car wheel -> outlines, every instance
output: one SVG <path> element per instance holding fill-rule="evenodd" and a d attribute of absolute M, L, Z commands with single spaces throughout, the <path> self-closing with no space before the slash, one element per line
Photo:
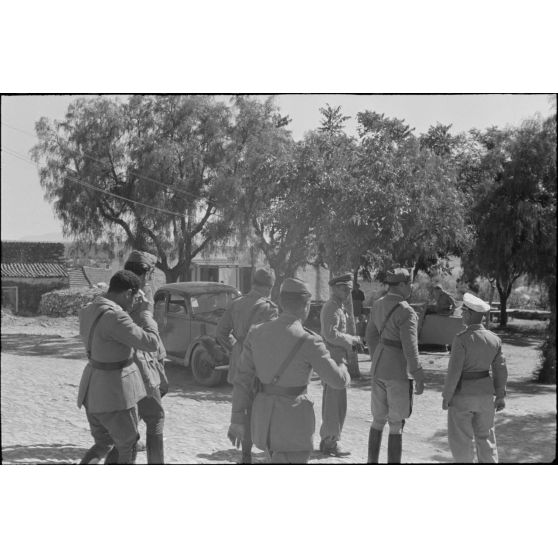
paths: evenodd
<path fill-rule="evenodd" d="M 210 387 L 215 386 L 223 382 L 226 376 L 226 371 L 219 370 L 215 370 L 215 362 L 212 357 L 202 345 L 197 345 L 194 349 L 191 356 L 190 363 L 193 376 L 199 384 Z"/>

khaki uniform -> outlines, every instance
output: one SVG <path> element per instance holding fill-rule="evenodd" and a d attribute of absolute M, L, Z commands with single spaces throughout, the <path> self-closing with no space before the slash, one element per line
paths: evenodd
<path fill-rule="evenodd" d="M 402 432 L 404 421 L 411 415 L 413 390 L 412 378 L 423 380 L 423 373 L 420 366 L 418 350 L 418 318 L 414 310 L 400 295 L 388 292 L 385 296 L 376 301 L 372 308 L 366 332 L 366 338 L 372 360 L 371 368 L 372 384 L 372 399 L 371 403 L 373 419 L 372 428 L 382 432 L 385 422 L 389 423 L 390 434 L 398 434 Z M 389 312 L 396 307 L 386 322 Z M 385 326 L 380 338 L 380 331 L 385 322 Z"/>
<path fill-rule="evenodd" d="M 146 394 L 145 388 L 137 366 L 132 358 L 134 349 L 149 351 L 156 351 L 158 344 L 158 331 L 155 322 L 147 317 L 143 329 L 134 323 L 128 314 L 122 308 L 112 301 L 103 297 L 99 297 L 80 311 L 80 334 L 87 347 L 91 327 L 97 317 L 103 310 L 107 310 L 97 323 L 91 344 L 91 357 L 98 365 L 88 363 L 83 371 L 78 393 L 78 407 L 85 406 L 93 437 L 100 455 L 106 454 L 114 443 L 119 453 L 119 463 L 127 463 L 131 461 L 135 444 L 138 438 L 137 426 L 136 405 Z M 126 363 L 119 368 L 107 369 L 102 368 L 118 362 Z"/>
<path fill-rule="evenodd" d="M 245 415 L 250 405 L 255 378 L 262 384 L 262 388 L 257 394 L 254 401 L 251 420 L 254 442 L 257 447 L 271 453 L 273 463 L 306 463 L 313 448 L 313 435 L 315 428 L 315 418 L 313 404 L 306 391 L 312 371 L 316 372 L 327 385 L 340 390 L 349 385 L 350 379 L 345 364 L 338 364 L 333 360 L 320 337 L 303 327 L 300 319 L 290 313 L 282 313 L 277 320 L 255 326 L 247 336 L 234 383 L 231 423 L 243 425 Z M 305 339 L 298 351 L 276 383 L 272 384 L 273 379 L 290 352 L 301 337 Z M 290 390 L 294 393 L 269 393 L 274 390 L 280 392 Z"/>
<path fill-rule="evenodd" d="M 452 314 L 455 307 L 455 302 L 453 298 L 447 292 L 442 290 L 437 301 L 436 302 L 434 310 L 436 314 L 443 315 L 448 315 Z"/>
<path fill-rule="evenodd" d="M 447 375 L 442 395 L 449 405 L 448 412 L 448 435 L 450 448 L 455 461 L 461 463 L 472 463 L 474 456 L 473 446 L 475 444 L 479 463 L 498 463 L 498 457 L 494 426 L 494 397 L 505 397 L 508 374 L 500 338 L 480 324 L 468 325 L 464 331 L 456 335 L 453 341 Z M 492 377 L 487 373 L 491 369 Z"/>
<path fill-rule="evenodd" d="M 337 364 L 347 364 L 349 351 L 351 351 L 356 337 L 347 333 L 347 323 L 348 315 L 343 304 L 338 303 L 335 299 L 331 298 L 323 306 L 320 314 L 321 334 L 332 357 Z M 347 391 L 345 387 L 341 389 L 325 384 L 323 389 L 322 410 L 322 424 L 320 430 L 320 437 L 324 444 L 332 445 L 339 440 L 346 416 L 347 408 Z"/>

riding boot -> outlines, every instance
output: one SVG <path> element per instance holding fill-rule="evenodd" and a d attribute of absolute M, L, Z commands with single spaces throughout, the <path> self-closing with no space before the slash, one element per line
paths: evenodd
<path fill-rule="evenodd" d="M 79 464 L 82 465 L 98 464 L 101 461 L 105 454 L 96 444 L 89 449 L 83 457 Z"/>
<path fill-rule="evenodd" d="M 242 443 L 242 457 L 241 464 L 252 464 L 252 442 L 243 440 Z"/>
<path fill-rule="evenodd" d="M 401 464 L 402 448 L 402 434 L 390 434 L 388 440 L 388 464 Z"/>
<path fill-rule="evenodd" d="M 378 464 L 380 448 L 381 444 L 382 436 L 382 431 L 376 429 L 371 427 L 369 432 L 368 451 L 368 464 Z"/>
<path fill-rule="evenodd" d="M 118 457 L 119 455 L 116 446 L 113 446 L 112 448 L 106 457 L 105 460 L 104 464 L 107 465 L 116 465 L 118 462 Z"/>
<path fill-rule="evenodd" d="M 146 441 L 147 463 L 150 464 L 164 464 L 164 449 L 163 438 L 162 434 L 146 434 Z"/>

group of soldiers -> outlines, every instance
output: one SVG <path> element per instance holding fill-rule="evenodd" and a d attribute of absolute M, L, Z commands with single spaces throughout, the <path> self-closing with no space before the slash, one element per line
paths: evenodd
<path fill-rule="evenodd" d="M 363 347 L 364 338 L 348 333 L 348 312 L 346 304 L 353 286 L 351 273 L 330 279 L 331 298 L 322 307 L 320 335 L 303 326 L 309 314 L 312 295 L 305 281 L 287 277 L 280 286 L 279 307 L 269 298 L 275 280 L 272 272 L 261 268 L 254 273 L 252 291 L 232 301 L 218 324 L 216 337 L 221 346 L 230 353 L 228 380 L 233 386 L 231 421 L 227 437 L 238 448 L 242 448 L 241 464 L 252 464 L 252 445 L 266 452 L 272 464 L 307 464 L 313 449 L 315 418 L 313 402 L 306 392 L 313 372 L 321 378 L 323 390 L 319 451 L 328 456 L 344 457 L 350 455 L 340 442 L 347 411 L 347 388 L 351 383 L 347 365 L 352 351 Z M 163 364 L 165 354 L 153 316 L 152 297 L 146 287 L 156 261 L 149 253 L 134 251 L 125 266 L 111 278 L 108 291 L 83 309 L 80 316 L 80 331 L 90 357 L 80 384 L 78 405 L 84 405 L 95 444 L 87 452 L 81 463 L 135 463 L 138 437 L 138 419 L 144 420 L 147 428 L 146 450 L 149 464 L 162 464 L 164 412 L 161 399 L 168 387 Z M 418 317 L 408 301 L 413 289 L 410 271 L 399 267 L 386 274 L 387 293 L 373 304 L 365 335 L 371 360 L 371 406 L 373 421 L 369 433 L 368 464 L 378 463 L 384 427 L 388 423 L 388 463 L 401 463 L 405 421 L 411 416 L 413 396 L 423 393 L 425 379 L 418 352 Z M 507 372 L 500 339 L 481 325 L 488 304 L 467 292 L 463 299 L 464 330 L 454 339 L 442 399 L 442 408 L 448 411 L 448 438 L 455 462 L 473 463 L 475 446 L 479 463 L 498 463 L 494 426 L 494 413 L 505 406 Z"/>

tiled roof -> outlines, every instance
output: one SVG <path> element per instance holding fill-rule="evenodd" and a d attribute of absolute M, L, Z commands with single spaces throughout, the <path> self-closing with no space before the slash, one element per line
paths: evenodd
<path fill-rule="evenodd" d="M 68 275 L 63 265 L 50 263 L 1 263 L 1 278 L 32 278 L 67 277 Z"/>

